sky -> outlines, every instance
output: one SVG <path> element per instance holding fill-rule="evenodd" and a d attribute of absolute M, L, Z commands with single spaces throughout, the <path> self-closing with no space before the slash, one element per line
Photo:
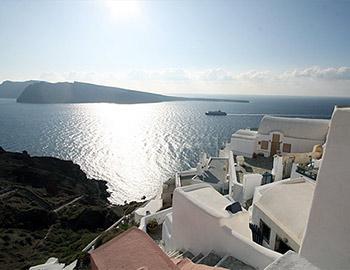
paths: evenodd
<path fill-rule="evenodd" d="M 307 95 L 350 96 L 350 1 L 294 0 L 240 1 L 171 0 L 145 1 L 31 1 L 1 0 L 0 8 L 0 81 L 38 79 L 52 82 L 65 81 L 80 81 L 167 94 L 245 95 L 249 94 L 272 95 Z"/>

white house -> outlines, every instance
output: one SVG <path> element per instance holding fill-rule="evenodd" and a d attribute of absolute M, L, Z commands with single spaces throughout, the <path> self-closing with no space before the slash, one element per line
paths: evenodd
<path fill-rule="evenodd" d="M 263 269 L 281 255 L 254 243 L 251 239 L 252 235 L 249 226 L 249 212 L 243 209 L 234 211 L 233 212 L 226 210 L 233 202 L 220 194 L 212 186 L 203 183 L 179 188 L 175 190 L 174 195 L 173 208 L 171 221 L 172 241 L 172 247 L 181 250 L 190 250 L 195 253 L 200 252 L 204 254 L 213 251 L 220 256 L 231 255 L 235 258 L 256 269 Z"/>
<path fill-rule="evenodd" d="M 236 155 L 242 155 L 246 157 L 252 157 L 254 152 L 256 152 L 257 142 L 257 137 L 258 133 L 259 132 L 248 129 L 241 129 L 232 134 L 230 142 L 226 147 L 227 147 Z"/>
<path fill-rule="evenodd" d="M 263 237 L 262 242 L 263 246 L 281 253 L 284 253 L 290 249 L 298 252 L 302 241 L 310 210 L 315 185 L 314 181 L 300 177 L 295 179 L 290 179 L 272 183 L 262 186 L 256 188 L 252 208 L 252 223 L 258 226 Z"/>
<path fill-rule="evenodd" d="M 329 120 L 321 119 L 315 119 L 293 118 L 282 117 L 264 116 L 261 121 L 257 132 L 247 129 L 241 129 L 237 131 L 232 135 L 231 140 L 226 146 L 236 155 L 242 155 L 246 157 L 252 157 L 254 153 L 257 154 L 263 154 L 265 157 L 272 156 L 277 153 L 298 153 L 311 152 L 314 146 L 320 144 L 324 144 L 328 130 L 329 124 Z"/>
<path fill-rule="evenodd" d="M 314 146 L 325 142 L 329 125 L 329 120 L 321 119 L 288 118 L 284 117 L 280 117 L 264 116 L 259 126 L 257 138 L 257 153 L 262 153 L 266 156 L 272 156 L 277 153 L 298 153 L 311 152 Z"/>

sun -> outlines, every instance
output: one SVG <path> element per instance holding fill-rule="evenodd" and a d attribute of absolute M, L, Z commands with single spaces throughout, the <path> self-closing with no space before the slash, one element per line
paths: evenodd
<path fill-rule="evenodd" d="M 117 20 L 134 19 L 140 17 L 141 13 L 141 9 L 140 2 L 131 0 L 132 1 L 122 0 L 106 0 L 108 1 L 104 1 L 104 3 L 106 7 L 109 11 L 112 18 Z"/>

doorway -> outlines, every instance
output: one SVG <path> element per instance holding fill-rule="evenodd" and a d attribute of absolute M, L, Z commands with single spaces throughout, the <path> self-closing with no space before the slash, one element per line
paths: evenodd
<path fill-rule="evenodd" d="M 280 152 L 280 134 L 273 134 L 272 137 L 271 147 L 270 156 L 271 156 L 275 155 L 279 150 Z"/>
<path fill-rule="evenodd" d="M 284 242 L 283 239 L 277 235 L 276 238 L 275 244 L 275 248 L 274 250 L 282 254 L 285 254 L 287 251 L 291 250 L 295 251 L 285 242 L 287 242 L 285 238 Z"/>

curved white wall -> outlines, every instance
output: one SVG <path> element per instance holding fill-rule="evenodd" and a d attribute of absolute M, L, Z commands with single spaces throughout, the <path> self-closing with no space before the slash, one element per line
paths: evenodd
<path fill-rule="evenodd" d="M 300 254 L 312 263 L 322 269 L 350 269 L 350 195 L 349 161 L 350 145 L 349 141 L 350 135 L 350 108 L 336 108 L 333 114 L 322 163 L 319 170 L 309 218 L 303 241 L 301 247 Z"/>

